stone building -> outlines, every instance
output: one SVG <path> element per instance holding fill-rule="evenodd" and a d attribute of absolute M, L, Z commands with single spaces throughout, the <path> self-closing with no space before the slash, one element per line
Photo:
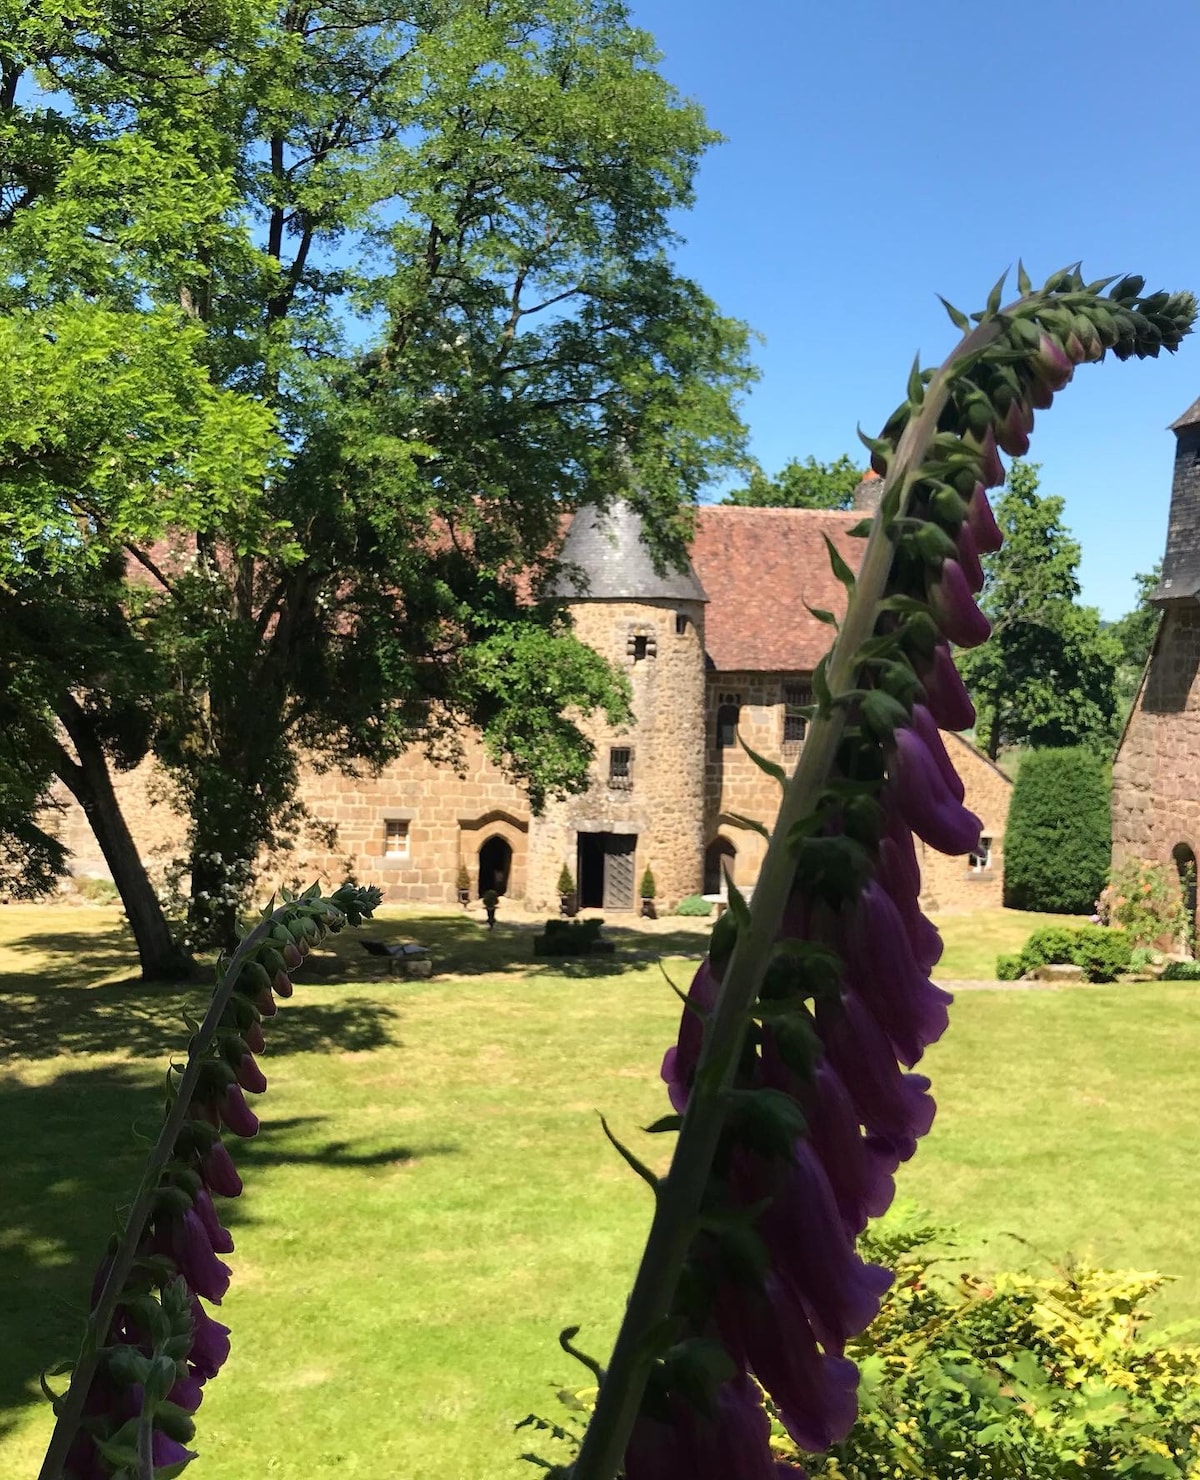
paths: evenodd
<path fill-rule="evenodd" d="M 1113 866 L 1132 858 L 1176 867 L 1182 880 L 1190 875 L 1194 889 L 1196 859 L 1200 851 L 1200 560 L 1200 403 L 1199 399 L 1169 428 L 1177 435 L 1166 547 L 1160 584 L 1149 600 L 1162 612 L 1156 637 L 1113 767 Z"/>
<path fill-rule="evenodd" d="M 466 868 L 473 896 L 491 887 L 542 910 L 556 906 L 558 875 L 565 863 L 575 878 L 582 907 L 618 912 L 636 909 L 641 874 L 653 870 L 660 910 L 693 893 L 719 894 L 727 870 L 742 889 L 753 886 L 766 844 L 735 821 L 738 815 L 773 822 L 779 789 L 746 755 L 737 740 L 791 768 L 803 743 L 805 720 L 798 710 L 811 702 L 811 675 L 832 635 L 808 608 L 840 609 L 845 593 L 830 570 L 825 537 L 856 567 L 863 545 L 849 533 L 862 514 L 720 506 L 699 509 L 687 569 L 658 571 L 647 554 L 637 514 L 622 502 L 605 513 L 584 509 L 571 522 L 562 550 L 563 574 L 552 595 L 568 605 L 577 633 L 630 677 L 634 723 L 620 730 L 593 716 L 583 723 L 597 750 L 593 782 L 584 794 L 549 803 L 539 817 L 478 743 L 467 744 L 461 773 L 409 753 L 375 776 L 304 775 L 303 794 L 314 817 L 337 828 L 333 847 L 300 840 L 282 870 L 289 879 L 339 881 L 348 874 L 381 887 L 390 902 L 452 904 L 460 865 Z M 924 862 L 926 902 L 941 910 L 1000 904 L 1001 854 L 1009 791 L 1008 779 L 960 736 L 945 739 L 966 786 L 968 803 L 985 821 L 981 852 L 967 860 L 930 855 Z M 164 801 L 154 802 L 153 776 L 145 770 L 119 779 L 118 790 L 139 847 L 150 858 L 181 852 L 182 824 Z M 103 874 L 103 863 L 80 812 L 68 808 L 63 829 L 77 873 Z"/>

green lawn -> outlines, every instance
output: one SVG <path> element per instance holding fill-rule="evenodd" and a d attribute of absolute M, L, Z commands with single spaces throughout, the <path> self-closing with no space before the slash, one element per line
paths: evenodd
<path fill-rule="evenodd" d="M 511 924 L 490 937 L 462 917 L 387 916 L 374 934 L 434 940 L 454 975 L 417 984 L 346 976 L 370 968 L 354 941 L 338 941 L 347 965 L 297 992 L 273 1027 L 261 1136 L 241 1150 L 248 1193 L 227 1209 L 238 1244 L 225 1318 L 234 1328 L 235 1354 L 200 1410 L 201 1469 L 210 1480 L 331 1475 L 412 1480 L 519 1480 L 521 1439 L 510 1426 L 532 1408 L 552 1409 L 554 1384 L 584 1381 L 555 1345 L 560 1327 L 580 1323 L 584 1345 L 604 1356 L 647 1222 L 647 1193 L 604 1142 L 595 1114 L 601 1108 L 640 1151 L 656 1151 L 636 1129 L 663 1111 L 656 1070 L 679 1010 L 656 965 L 634 961 L 513 969 L 512 957 L 528 958 L 528 931 Z M 901 1192 L 1006 1263 L 1090 1249 L 1108 1263 L 1156 1267 L 1177 1275 L 1165 1313 L 1200 1315 L 1196 1211 L 1200 1204 L 1200 1104 L 1192 1067 L 1200 1050 L 1200 997 L 1192 983 L 962 994 L 949 1038 L 929 1056 L 942 1113 L 930 1137 L 901 1179 Z M 48 1425 L 36 1374 L 72 1351 L 92 1268 L 139 1158 L 134 1129 L 153 1129 L 162 1067 L 182 1036 L 180 991 L 145 988 L 129 978 L 130 956 L 113 910 L 9 908 L 0 911 L 0 1248 L 0 1476 L 32 1475 Z M 627 940 L 626 950 L 696 948 L 697 937 Z M 994 924 L 960 925 L 966 943 Z"/>

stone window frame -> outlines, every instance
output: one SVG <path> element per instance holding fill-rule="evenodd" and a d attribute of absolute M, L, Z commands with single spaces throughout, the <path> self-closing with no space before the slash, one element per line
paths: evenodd
<path fill-rule="evenodd" d="M 675 611 L 675 634 L 678 636 L 686 636 L 689 627 L 690 619 L 687 613 L 680 611 Z"/>
<path fill-rule="evenodd" d="M 412 809 L 390 809 L 382 813 L 383 831 L 382 860 L 386 865 L 405 866 L 411 864 L 413 855 L 412 840 L 412 825 L 415 815 Z M 390 851 L 389 846 L 394 826 L 397 830 L 395 836 L 402 838 L 404 843 L 404 851 Z"/>
<path fill-rule="evenodd" d="M 781 747 L 784 754 L 793 756 L 797 754 L 806 735 L 808 718 L 798 713 L 788 713 L 789 709 L 793 710 L 811 705 L 815 700 L 811 681 L 784 681 L 782 687 L 783 691 Z"/>
<path fill-rule="evenodd" d="M 608 772 L 606 784 L 611 790 L 631 790 L 633 785 L 635 749 L 630 745 L 609 746 L 609 757 Z M 614 770 L 615 765 L 621 765 L 618 758 L 624 756 L 624 771 Z"/>
<path fill-rule="evenodd" d="M 648 624 L 637 624 L 628 629 L 626 639 L 626 656 L 635 663 L 657 657 L 657 636 L 654 627 Z"/>
<path fill-rule="evenodd" d="M 979 840 L 979 848 L 968 855 L 967 863 L 968 877 L 979 878 L 991 874 L 993 866 L 993 853 L 995 838 L 991 833 L 981 832 Z"/>
<path fill-rule="evenodd" d="M 742 699 L 740 693 L 718 693 L 714 737 L 714 746 L 718 751 L 737 747 L 737 730 L 741 721 Z M 727 717 L 730 711 L 733 711 L 733 721 L 731 726 Z"/>

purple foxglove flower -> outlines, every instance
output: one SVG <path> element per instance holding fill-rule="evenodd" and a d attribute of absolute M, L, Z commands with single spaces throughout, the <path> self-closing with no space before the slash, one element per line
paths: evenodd
<path fill-rule="evenodd" d="M 241 1194 L 243 1185 L 227 1149 L 218 1139 L 200 1162 L 200 1173 L 205 1184 L 210 1190 L 224 1196 L 235 1197 Z"/>
<path fill-rule="evenodd" d="M 263 1017 L 271 1017 L 277 1014 L 277 1005 L 271 990 L 269 986 L 263 986 L 254 1000 L 254 1004 Z"/>
<path fill-rule="evenodd" d="M 1003 546 L 1003 534 L 995 520 L 994 514 L 983 485 L 977 483 L 968 502 L 967 519 L 971 526 L 978 551 L 982 554 L 995 553 Z"/>
<path fill-rule="evenodd" d="M 976 711 L 956 668 L 948 644 L 940 639 L 935 648 L 933 657 L 920 665 L 919 672 L 925 692 L 927 706 L 939 726 L 950 731 L 970 730 L 976 722 Z"/>
<path fill-rule="evenodd" d="M 170 1253 L 189 1287 L 198 1294 L 218 1305 L 229 1288 L 231 1272 L 228 1266 L 216 1256 L 203 1223 L 194 1209 L 190 1209 L 180 1218 L 171 1219 L 166 1251 Z"/>
<path fill-rule="evenodd" d="M 902 845 L 890 836 L 885 836 L 880 843 L 877 880 L 896 906 L 904 923 L 913 957 L 922 973 L 929 974 L 943 954 L 943 943 L 939 932 L 920 909 L 919 894 L 910 887 L 908 866 Z M 908 850 L 911 855 L 912 848 L 910 836 Z"/>
<path fill-rule="evenodd" d="M 702 1414 L 681 1396 L 671 1395 L 669 1422 L 643 1414 L 636 1422 L 624 1460 L 623 1471 L 626 1480 L 780 1480 L 781 1475 L 803 1480 L 801 1471 L 780 1468 L 769 1447 L 770 1425 L 757 1388 L 743 1373 L 719 1388 L 713 1417 Z"/>
<path fill-rule="evenodd" d="M 178 1379 L 168 1394 L 168 1400 L 190 1414 L 195 1414 L 203 1400 L 203 1379 L 199 1377 L 189 1370 L 188 1376 Z"/>
<path fill-rule="evenodd" d="M 717 1321 L 727 1341 L 770 1395 L 791 1438 L 802 1449 L 817 1453 L 846 1438 L 856 1419 L 858 1374 L 855 1364 L 841 1355 L 820 1351 L 803 1306 L 789 1282 L 769 1273 L 761 1290 L 724 1288 L 718 1302 Z"/>
<path fill-rule="evenodd" d="M 1053 402 L 1054 390 L 1051 384 L 1035 372 L 1027 390 L 1031 408 L 1038 410 L 1049 409 Z"/>
<path fill-rule="evenodd" d="M 229 1253 L 234 1251 L 234 1244 L 231 1234 L 222 1226 L 209 1192 L 202 1187 L 194 1196 L 193 1201 L 195 1210 L 203 1225 L 215 1253 Z"/>
<path fill-rule="evenodd" d="M 280 953 L 284 961 L 286 967 L 294 969 L 302 964 L 304 957 L 301 951 L 293 941 L 284 944 Z"/>
<path fill-rule="evenodd" d="M 203 1382 L 215 1377 L 228 1358 L 230 1350 L 230 1329 L 209 1316 L 199 1300 L 193 1296 L 191 1303 L 193 1326 L 192 1344 L 187 1358 L 194 1376 Z"/>
<path fill-rule="evenodd" d="M 152 1439 L 152 1458 L 155 1468 L 186 1463 L 196 1458 L 197 1454 L 159 1430 L 155 1430 Z"/>
<path fill-rule="evenodd" d="M 1064 351 L 1069 360 L 1074 364 L 1082 363 L 1090 358 L 1089 351 L 1077 334 L 1072 330 L 1067 335 L 1063 344 Z"/>
<path fill-rule="evenodd" d="M 222 1123 L 239 1137 L 248 1138 L 255 1136 L 259 1129 L 259 1120 L 247 1105 L 241 1087 L 236 1083 L 228 1086 L 222 1098 L 219 1108 Z"/>
<path fill-rule="evenodd" d="M 912 727 L 920 737 L 933 757 L 949 791 L 956 801 L 963 802 L 965 795 L 965 787 L 947 753 L 937 724 L 928 708 L 920 704 L 914 704 L 912 711 Z"/>
<path fill-rule="evenodd" d="M 889 762 L 890 800 L 908 826 L 931 847 L 952 856 L 972 852 L 977 845 L 982 826 L 980 819 L 963 807 L 951 791 L 935 757 L 913 728 L 903 727 L 896 730 Z"/>
<path fill-rule="evenodd" d="M 862 1332 L 878 1314 L 881 1298 L 893 1280 L 889 1270 L 867 1264 L 856 1254 L 825 1172 L 811 1145 L 797 1141 L 789 1164 L 768 1163 L 744 1150 L 734 1154 L 729 1181 L 740 1203 L 748 1207 L 770 1200 L 756 1225 L 777 1278 L 792 1284 L 809 1313 L 814 1332 L 824 1346 L 840 1351 L 846 1341 Z"/>
<path fill-rule="evenodd" d="M 242 1037 L 251 1053 L 261 1053 L 265 1051 L 266 1045 L 261 1023 L 256 1021 L 251 1023 L 242 1033 Z"/>
<path fill-rule="evenodd" d="M 267 1081 L 260 1067 L 255 1060 L 252 1054 L 248 1052 L 242 1056 L 235 1067 L 235 1072 L 239 1085 L 246 1091 L 257 1094 L 265 1092 L 267 1085 Z"/>
<path fill-rule="evenodd" d="M 978 551 L 973 530 L 969 522 L 965 521 L 960 528 L 957 539 L 958 561 L 962 567 L 970 591 L 976 595 L 982 591 L 985 583 L 985 576 Z"/>
<path fill-rule="evenodd" d="M 1032 365 L 1040 379 L 1054 391 L 1062 389 L 1073 377 L 1074 365 L 1069 355 L 1053 336 L 1042 333 L 1038 347 L 1031 359 Z"/>
<path fill-rule="evenodd" d="M 870 1217 L 881 1217 L 892 1204 L 895 1191 L 894 1173 L 899 1160 L 880 1146 L 871 1146 L 861 1134 L 858 1116 L 845 1086 L 830 1065 L 823 1061 L 816 1069 L 813 1080 L 799 1098 L 806 1117 L 809 1142 L 825 1170 L 845 1225 L 853 1237 L 863 1232 Z"/>
<path fill-rule="evenodd" d="M 953 998 L 924 976 L 913 956 L 905 924 L 894 902 L 877 881 L 870 881 L 853 908 L 844 912 L 838 922 L 837 947 L 845 963 L 845 982 L 869 1008 L 901 1062 L 910 1068 L 919 1061 L 925 1048 L 942 1036 L 948 1025 L 948 1006 Z"/>
<path fill-rule="evenodd" d="M 706 957 L 697 970 L 688 993 L 688 1005 L 683 1008 L 676 1046 L 668 1049 L 661 1066 L 661 1076 L 667 1085 L 670 1102 L 678 1114 L 684 1113 L 701 1051 L 705 1018 L 715 1004 L 721 985 Z"/>
<path fill-rule="evenodd" d="M 1014 400 L 1010 405 L 997 434 L 997 439 L 1002 449 L 1011 456 L 1022 457 L 1028 452 L 1030 443 L 1027 421 L 1032 419 L 1020 401 Z"/>
<path fill-rule="evenodd" d="M 937 1107 L 928 1092 L 931 1082 L 923 1075 L 902 1073 L 884 1034 L 870 1012 L 854 993 L 845 993 L 840 1003 L 818 1002 L 816 1013 L 817 1029 L 830 1064 L 842 1081 L 873 1146 L 895 1155 L 902 1162 L 915 1154 L 917 1139 L 929 1131 Z"/>
<path fill-rule="evenodd" d="M 997 451 L 996 438 L 993 429 L 989 426 L 981 439 L 968 439 L 978 447 L 981 454 L 981 475 L 983 484 L 988 487 L 1003 485 L 1005 479 L 1005 469 Z"/>
<path fill-rule="evenodd" d="M 989 637 L 991 630 L 990 622 L 976 604 L 964 571 L 956 560 L 946 559 L 936 580 L 929 581 L 928 596 L 934 618 L 945 637 L 958 646 L 969 648 L 981 645 Z"/>
<path fill-rule="evenodd" d="M 286 999 L 293 995 L 293 983 L 285 971 L 280 971 L 275 974 L 272 983 L 273 990 L 277 995 Z"/>

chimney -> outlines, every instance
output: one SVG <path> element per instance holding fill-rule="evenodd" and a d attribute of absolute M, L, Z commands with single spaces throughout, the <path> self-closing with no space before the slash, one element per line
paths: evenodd
<path fill-rule="evenodd" d="M 1200 591 L 1200 398 L 1170 426 L 1177 438 L 1166 548 L 1161 582 L 1149 600 L 1157 605 L 1196 599 Z"/>

